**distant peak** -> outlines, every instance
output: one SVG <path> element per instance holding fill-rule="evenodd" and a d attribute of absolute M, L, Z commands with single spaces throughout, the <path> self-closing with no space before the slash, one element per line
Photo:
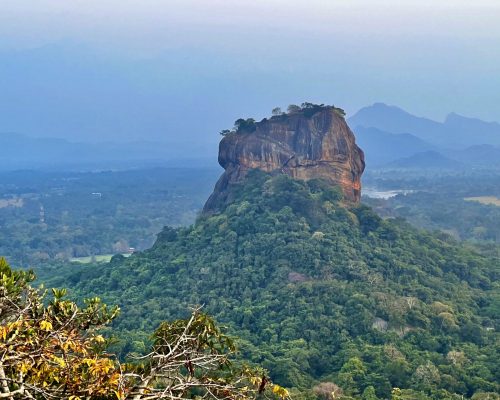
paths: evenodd
<path fill-rule="evenodd" d="M 381 102 L 376 102 L 371 106 L 366 107 L 369 108 L 367 107 L 381 108 L 396 108 L 398 107 L 388 105 L 388 104 Z"/>
<path fill-rule="evenodd" d="M 362 108 L 351 118 L 355 119 L 358 116 L 366 114 L 371 114 L 373 113 L 387 115 L 396 115 L 413 116 L 403 109 L 397 106 L 391 105 L 381 102 L 376 102 L 371 105 Z"/>
<path fill-rule="evenodd" d="M 472 119 L 458 114 L 454 112 L 452 112 L 448 114 L 445 119 L 445 123 L 449 121 L 451 121 L 461 119 Z"/>
<path fill-rule="evenodd" d="M 460 123 L 470 123 L 479 124 L 483 126 L 487 125 L 491 127 L 497 128 L 500 124 L 497 122 L 492 121 L 492 122 L 485 121 L 478 118 L 464 116 L 456 113 L 454 112 L 450 112 L 446 117 L 444 124 L 455 123 L 453 124 Z"/>

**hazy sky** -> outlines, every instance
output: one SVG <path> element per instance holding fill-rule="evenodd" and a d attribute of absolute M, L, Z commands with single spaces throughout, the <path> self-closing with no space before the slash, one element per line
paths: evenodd
<path fill-rule="evenodd" d="M 352 113 L 361 107 L 379 101 L 400 106 L 415 114 L 442 120 L 449 111 L 500 122 L 500 0 L 494 0 L 403 0 L 324 0 L 251 0 L 178 0 L 0 0 L 0 107 L 3 111 L 0 121 L 0 131 L 16 131 L 34 135 L 61 136 L 91 140 L 125 138 L 169 139 L 176 135 L 212 143 L 218 140 L 216 133 L 240 116 L 265 117 L 273 106 L 310 101 L 333 103 Z"/>

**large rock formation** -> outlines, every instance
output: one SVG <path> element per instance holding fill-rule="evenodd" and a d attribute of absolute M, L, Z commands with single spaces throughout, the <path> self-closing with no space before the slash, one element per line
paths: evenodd
<path fill-rule="evenodd" d="M 334 107 L 318 107 L 314 110 L 308 109 L 267 119 L 240 130 L 227 133 L 220 143 L 218 161 L 225 171 L 215 186 L 214 192 L 207 201 L 204 211 L 213 211 L 228 200 L 230 185 L 240 182 L 250 169 L 259 169 L 267 172 L 287 174 L 294 178 L 307 180 L 315 178 L 322 178 L 340 186 L 346 199 L 353 202 L 359 202 L 361 194 L 360 178 L 365 166 L 364 155 L 361 149 L 356 145 L 354 136 L 339 110 Z"/>

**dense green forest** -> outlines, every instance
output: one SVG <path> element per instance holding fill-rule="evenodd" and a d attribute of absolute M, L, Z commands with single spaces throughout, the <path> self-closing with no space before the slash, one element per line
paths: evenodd
<path fill-rule="evenodd" d="M 219 214 L 200 216 L 194 226 L 182 228 L 164 228 L 153 248 L 126 258 L 115 256 L 108 265 L 83 266 L 46 281 L 50 285 L 70 287 L 72 295 L 80 298 L 99 295 L 108 303 L 121 305 L 122 314 L 114 323 L 112 332 L 120 339 L 114 349 L 123 355 L 131 351 L 144 352 L 148 345 L 148 335 L 160 321 L 184 317 L 189 313 L 189 306 L 200 305 L 239 338 L 240 357 L 269 369 L 275 382 L 291 389 L 297 398 L 317 396 L 328 382 L 340 386 L 345 396 L 368 399 L 383 398 L 406 399 L 495 398 L 500 391 L 499 338 L 500 293 L 498 284 L 499 262 L 463 247 L 449 235 L 417 230 L 401 219 L 381 219 L 370 207 L 344 205 L 339 191 L 318 180 L 302 182 L 283 176 L 272 177 L 256 171 L 245 183 L 234 188 L 234 201 Z"/>
<path fill-rule="evenodd" d="M 374 199 L 366 197 L 362 200 L 369 205 L 382 217 L 403 217 L 413 225 L 429 230 L 438 230 L 448 233 L 458 240 L 466 241 L 468 245 L 472 245 L 484 253 L 500 257 L 500 175 L 495 171 L 476 171 L 462 172 L 455 175 L 448 173 L 443 175 L 436 171 L 431 174 L 410 174 L 406 171 L 370 171 L 365 178 L 365 185 L 375 187 L 380 190 L 403 189 L 409 192 L 386 199 Z"/>
<path fill-rule="evenodd" d="M 95 255 L 125 253 L 131 248 L 139 250 L 151 247 L 159 231 L 166 225 L 178 226 L 192 223 L 211 189 L 217 174 L 217 169 L 195 169 L 156 168 L 126 171 L 80 172 L 52 172 L 30 171 L 0 172 L 0 254 L 6 256 L 12 264 L 25 266 L 60 265 L 76 257 L 90 257 Z"/>

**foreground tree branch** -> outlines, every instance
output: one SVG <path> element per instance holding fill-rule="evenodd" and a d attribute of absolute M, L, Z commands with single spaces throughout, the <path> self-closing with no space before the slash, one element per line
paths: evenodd
<path fill-rule="evenodd" d="M 264 370 L 234 363 L 229 359 L 234 351 L 234 342 L 222 333 L 213 320 L 199 309 L 194 309 L 189 319 L 162 323 L 153 335 L 153 346 L 148 354 L 131 356 L 131 363 L 121 365 L 115 357 L 106 351 L 107 341 L 99 334 L 99 330 L 115 318 L 119 308 L 109 308 L 96 298 L 85 301 L 85 306 L 81 307 L 65 298 L 67 291 L 54 289 L 51 294 L 30 287 L 35 275 L 29 272 L 13 271 L 4 259 L 0 257 L 0 399 L 60 399 L 65 400 L 96 399 L 141 400 L 197 398 L 202 399 L 249 399 L 258 396 L 287 398 L 289 393 L 284 389 L 271 383 Z"/>

